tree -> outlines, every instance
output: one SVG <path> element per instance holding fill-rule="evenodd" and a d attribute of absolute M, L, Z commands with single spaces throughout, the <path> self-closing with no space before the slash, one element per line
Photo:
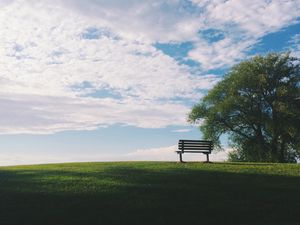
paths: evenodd
<path fill-rule="evenodd" d="M 200 120 L 200 128 L 205 138 L 213 140 L 217 146 L 220 146 L 220 136 L 225 133 L 229 136 L 231 145 L 236 149 L 230 156 L 230 160 L 265 162 L 296 162 L 300 155 L 300 68 L 299 59 L 293 57 L 288 53 L 271 53 L 265 56 L 257 56 L 249 60 L 244 61 L 233 67 L 217 85 L 212 89 L 208 93 L 200 102 L 193 107 L 189 115 L 189 121 L 193 123 Z"/>

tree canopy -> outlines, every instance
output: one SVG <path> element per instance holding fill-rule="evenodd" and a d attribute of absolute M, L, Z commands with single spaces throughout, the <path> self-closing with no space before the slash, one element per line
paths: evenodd
<path fill-rule="evenodd" d="M 234 66 L 216 86 L 208 92 L 208 94 L 195 105 L 189 115 L 189 121 L 192 122 L 200 121 L 200 129 L 206 139 L 210 139 L 214 141 L 216 145 L 220 146 L 220 136 L 225 133 L 229 136 L 231 145 L 236 149 L 230 156 L 231 160 L 246 161 L 269 162 L 296 162 L 300 155 L 300 68 L 299 59 L 293 57 L 288 53 L 271 53 L 265 56 L 256 56 L 249 60 L 244 61 Z"/>

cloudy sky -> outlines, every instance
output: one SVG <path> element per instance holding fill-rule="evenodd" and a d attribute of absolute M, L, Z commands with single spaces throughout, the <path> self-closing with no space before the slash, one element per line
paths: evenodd
<path fill-rule="evenodd" d="M 197 129 L 186 122 L 187 114 L 193 105 L 218 82 L 232 65 L 257 54 L 263 54 L 273 51 L 291 51 L 293 55 L 300 56 L 300 0 L 189 0 L 39 0 L 0 0 L 0 165 L 74 161 L 145 160 L 176 160 L 175 148 L 179 138 L 201 138 L 201 134 Z M 213 156 L 216 161 L 226 159 L 224 151 Z M 204 160 L 205 156 L 198 155 L 190 159 Z"/>

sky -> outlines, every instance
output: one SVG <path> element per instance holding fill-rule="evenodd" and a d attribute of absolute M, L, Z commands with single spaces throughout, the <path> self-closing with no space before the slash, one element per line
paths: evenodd
<path fill-rule="evenodd" d="M 187 116 L 191 109 L 224 75 L 235 64 L 259 54 L 264 54 L 275 51 L 290 51 L 293 56 L 300 57 L 300 0 L 142 0 L 0 0 L 0 165 L 10 165 L 61 162 L 86 161 L 161 160 L 177 160 L 177 156 L 174 152 L 179 139 L 201 139 L 202 135 L 196 126 L 187 123 Z M 226 160 L 226 154 L 230 150 L 223 137 L 225 151 L 212 154 L 212 160 Z M 199 154 L 183 156 L 188 160 L 205 160 L 205 155 Z"/>

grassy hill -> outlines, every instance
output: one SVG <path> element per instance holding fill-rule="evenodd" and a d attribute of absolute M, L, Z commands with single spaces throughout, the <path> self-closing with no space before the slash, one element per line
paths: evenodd
<path fill-rule="evenodd" d="M 187 163 L 183 164 L 160 162 L 121 162 L 119 163 L 78 163 L 26 166 L 0 167 L 0 224 L 7 225 L 13 224 L 44 225 L 51 224 L 56 225 L 73 224 L 89 225 L 98 224 L 108 225 L 135 224 L 143 225 L 152 224 L 188 224 L 221 225 L 227 224 L 276 225 L 300 225 L 300 165 L 280 164 L 271 164 Z"/>

